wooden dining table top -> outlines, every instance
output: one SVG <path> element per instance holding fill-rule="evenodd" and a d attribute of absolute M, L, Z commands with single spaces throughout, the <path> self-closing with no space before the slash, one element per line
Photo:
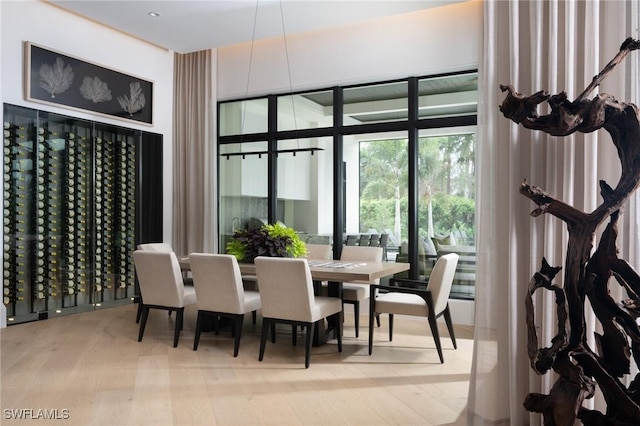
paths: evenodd
<path fill-rule="evenodd" d="M 313 279 L 319 281 L 334 281 L 338 282 L 359 281 L 371 281 L 405 271 L 409 270 L 410 266 L 409 263 L 397 262 L 373 262 L 369 261 L 365 262 L 349 261 L 308 259 L 311 274 Z M 242 275 L 256 275 L 256 271 L 255 264 L 239 263 L 239 267 Z M 190 270 L 189 256 L 180 256 L 179 261 L 180 265 L 183 270 Z"/>

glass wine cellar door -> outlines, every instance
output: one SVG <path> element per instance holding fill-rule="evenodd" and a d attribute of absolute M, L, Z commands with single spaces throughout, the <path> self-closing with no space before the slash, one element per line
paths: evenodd
<path fill-rule="evenodd" d="M 143 242 L 162 241 L 162 136 L 155 134 L 5 104 L 3 123 L 4 143 L 3 280 L 3 302 L 7 310 L 8 324 L 43 319 L 56 315 L 79 312 L 131 302 L 137 292 L 132 254 L 137 244 Z M 141 217 L 147 211 L 154 211 L 153 217 Z"/>

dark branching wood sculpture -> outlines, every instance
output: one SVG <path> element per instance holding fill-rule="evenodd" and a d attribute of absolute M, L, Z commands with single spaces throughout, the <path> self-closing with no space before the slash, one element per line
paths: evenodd
<path fill-rule="evenodd" d="M 532 369 L 540 375 L 552 369 L 559 375 L 549 394 L 530 393 L 523 404 L 528 411 L 542 413 L 545 425 L 573 425 L 577 418 L 585 425 L 640 425 L 640 373 L 627 388 L 621 380 L 630 373 L 631 355 L 637 366 L 640 361 L 640 329 L 635 321 L 640 315 L 640 275 L 624 260 L 619 258 L 616 244 L 617 226 L 621 208 L 640 184 L 640 123 L 637 106 L 619 102 L 612 96 L 600 93 L 592 99 L 586 98 L 631 51 L 640 49 L 640 41 L 629 38 L 622 45 L 617 54 L 574 101 L 568 100 L 565 92 L 551 96 L 543 91 L 524 97 L 511 86 L 500 86 L 507 94 L 500 108 L 504 116 L 529 129 L 539 130 L 555 136 L 565 136 L 577 132 L 587 133 L 603 128 L 611 135 L 621 163 L 621 177 L 615 188 L 600 180 L 601 204 L 591 213 L 580 211 L 525 181 L 519 191 L 539 206 L 530 214 L 535 217 L 547 213 L 565 221 L 568 231 L 568 237 L 563 288 L 551 283 L 561 268 L 550 266 L 543 257 L 540 270 L 531 279 L 525 304 L 528 333 L 528 352 Z M 553 291 L 556 297 L 558 330 L 549 347 L 539 347 L 535 324 L 532 296 L 539 287 Z M 602 334 L 595 334 L 596 349 L 590 348 L 587 342 L 585 304 L 587 298 L 602 328 Z M 600 388 L 607 406 L 606 413 L 585 408 L 583 402 L 594 395 L 596 387 Z M 609 284 L 615 281 L 626 290 L 628 299 L 617 301 L 609 294 Z M 597 228 L 608 218 L 610 223 L 602 233 L 598 246 L 591 256 Z M 547 101 L 551 109 L 548 115 L 537 115 L 537 105 Z"/>

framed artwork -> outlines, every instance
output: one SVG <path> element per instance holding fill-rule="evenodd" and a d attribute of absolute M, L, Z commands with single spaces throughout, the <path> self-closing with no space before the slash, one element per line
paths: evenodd
<path fill-rule="evenodd" d="M 25 70 L 25 98 L 31 101 L 91 112 L 99 114 L 149 125 L 153 125 L 153 82 L 94 64 L 29 42 L 25 42 L 24 66 Z"/>

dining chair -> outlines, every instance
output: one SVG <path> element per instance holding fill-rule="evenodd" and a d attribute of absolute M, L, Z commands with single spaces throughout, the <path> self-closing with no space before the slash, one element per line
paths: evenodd
<path fill-rule="evenodd" d="M 273 344 L 275 341 L 275 323 L 281 323 L 290 324 L 295 337 L 297 327 L 302 325 L 306 330 L 305 361 L 305 368 L 309 368 L 311 349 L 315 323 L 331 316 L 337 316 L 336 336 L 338 344 L 338 351 L 342 353 L 342 322 L 343 316 L 342 303 L 339 298 L 330 297 L 314 296 L 311 275 L 307 259 L 297 258 L 257 257 L 255 261 L 256 273 L 260 287 L 263 320 L 259 356 L 259 361 L 263 360 L 267 337 L 270 329 Z"/>
<path fill-rule="evenodd" d="M 175 253 L 143 250 L 136 250 L 133 254 L 135 268 L 139 283 L 142 298 L 141 303 L 142 309 L 138 342 L 142 341 L 144 332 L 150 309 L 158 309 L 176 313 L 174 336 L 174 347 L 177 347 L 180 333 L 183 326 L 184 307 L 196 303 L 196 295 L 194 287 L 185 287 L 183 281 L 179 264 Z"/>
<path fill-rule="evenodd" d="M 369 325 L 369 355 L 371 355 L 373 347 L 374 318 L 379 315 L 385 313 L 389 314 L 389 342 L 393 337 L 393 320 L 395 314 L 427 317 L 441 363 L 444 362 L 437 322 L 437 318 L 443 315 L 455 350 L 457 347 L 448 301 L 458 260 L 458 254 L 452 253 L 438 258 L 429 278 L 428 282 L 416 280 L 391 278 L 389 283 L 397 286 L 389 286 L 375 285 L 371 286 Z M 385 289 L 387 293 L 378 293 L 378 289 Z"/>
<path fill-rule="evenodd" d="M 383 258 L 386 262 L 388 260 L 387 247 L 389 240 L 389 234 L 384 233 L 380 235 L 380 241 L 379 246 L 383 248 Z"/>
<path fill-rule="evenodd" d="M 171 245 L 167 243 L 142 243 L 144 244 L 139 244 L 137 247 L 138 250 L 142 250 L 162 252 L 168 253 L 173 251 L 173 249 Z"/>
<path fill-rule="evenodd" d="M 144 243 L 138 245 L 136 249 L 141 250 L 158 252 L 169 253 L 174 251 L 171 245 L 167 243 Z M 136 317 L 136 323 L 140 322 L 142 311 L 142 296 L 138 294 L 134 296 L 134 301 L 138 303 L 138 307 Z M 183 277 L 183 283 L 186 285 L 193 286 L 192 277 Z M 171 315 L 171 312 L 168 313 Z"/>
<path fill-rule="evenodd" d="M 359 240 L 359 236 L 357 235 L 347 235 L 346 242 L 345 240 L 345 245 L 349 246 L 353 246 L 357 245 Z"/>
<path fill-rule="evenodd" d="M 369 242 L 369 246 L 377 247 L 381 247 L 381 235 L 379 234 L 371 234 Z"/>
<path fill-rule="evenodd" d="M 306 244 L 307 253 L 305 257 L 311 260 L 332 260 L 332 246 L 323 244 Z M 314 281 L 314 294 L 326 296 L 326 292 L 321 291 L 326 288 L 328 284 L 327 281 Z"/>
<path fill-rule="evenodd" d="M 356 281 L 343 283 L 342 288 L 342 299 L 344 303 L 353 305 L 354 311 L 355 336 L 359 338 L 359 326 L 360 302 L 370 297 L 370 284 L 379 284 L 379 279 L 371 281 Z M 381 247 L 359 246 L 343 246 L 340 261 L 365 262 L 369 261 L 373 262 L 382 262 L 383 256 L 383 250 Z"/>
<path fill-rule="evenodd" d="M 358 241 L 358 245 L 361 246 L 368 246 L 370 245 L 371 235 L 369 234 L 361 234 Z"/>
<path fill-rule="evenodd" d="M 213 317 L 216 324 L 219 317 L 228 318 L 233 321 L 234 351 L 234 358 L 238 355 L 244 315 L 252 311 L 255 325 L 255 313 L 261 307 L 260 294 L 256 291 L 245 291 L 241 274 L 236 257 L 232 255 L 217 254 L 193 253 L 189 256 L 194 285 L 196 291 L 198 312 L 193 351 L 197 350 L 203 326 L 207 318 Z"/>
<path fill-rule="evenodd" d="M 332 249 L 331 245 L 319 244 L 306 244 L 307 253 L 305 257 L 312 260 L 330 260 L 332 256 Z"/>

